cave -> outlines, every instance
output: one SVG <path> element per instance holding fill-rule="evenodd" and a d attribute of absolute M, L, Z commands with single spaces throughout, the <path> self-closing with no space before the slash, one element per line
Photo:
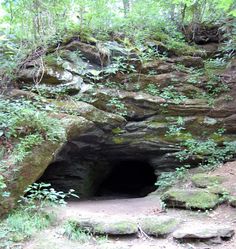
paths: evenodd
<path fill-rule="evenodd" d="M 116 162 L 112 165 L 111 164 L 111 169 L 107 176 L 104 180 L 100 185 L 95 195 L 98 196 L 106 196 L 127 197 L 142 197 L 155 190 L 154 183 L 155 185 L 156 177 L 154 173 L 154 169 L 145 161 L 133 160 L 124 160 Z"/>
<path fill-rule="evenodd" d="M 174 155 L 178 148 L 164 143 L 144 141 L 145 136 L 141 133 L 123 132 L 118 138 L 112 132 L 92 128 L 85 131 L 84 133 L 77 136 L 73 136 L 71 140 L 66 142 L 54 156 L 53 160 L 47 167 L 38 179 L 38 182 L 50 183 L 55 190 L 60 191 L 67 192 L 71 189 L 74 189 L 76 194 L 82 199 L 111 198 L 134 198 L 143 197 L 156 190 L 155 183 L 159 175 L 163 172 L 173 170 L 173 166 L 178 167 L 179 165 Z M 128 127 L 133 129 L 129 123 Z"/>
<path fill-rule="evenodd" d="M 80 162 L 78 168 L 78 164 L 69 163 L 65 161 L 52 162 L 38 181 L 39 182 L 51 183 L 49 184 L 58 191 L 62 191 L 66 192 L 70 189 L 74 189 L 82 199 L 93 198 L 134 198 L 143 197 L 155 190 L 155 185 L 156 177 L 154 168 L 146 161 L 133 159 L 124 160 L 106 161 L 100 160 L 97 162 L 92 161 Z M 82 179 L 81 177 L 81 173 L 87 176 Z"/>

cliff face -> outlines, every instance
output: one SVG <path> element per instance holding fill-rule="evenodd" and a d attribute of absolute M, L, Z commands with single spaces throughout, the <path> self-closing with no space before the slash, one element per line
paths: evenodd
<path fill-rule="evenodd" d="M 223 142 L 234 142 L 236 138 L 236 60 L 231 61 L 228 65 L 215 61 L 206 61 L 207 53 L 188 46 L 183 50 L 166 49 L 162 44 L 151 41 L 140 51 L 130 49 L 115 41 L 111 41 L 104 43 L 83 43 L 76 38 L 56 48 L 42 53 L 32 55 L 22 66 L 18 75 L 18 85 L 20 89 L 14 89 L 8 94 L 13 98 L 25 97 L 34 101 L 41 95 L 41 105 L 54 107 L 53 111 L 49 115 L 60 120 L 66 136 L 61 142 L 51 144 L 43 143 L 33 150 L 32 154 L 25 158 L 17 167 L 17 173 L 9 171 L 6 175 L 8 189 L 12 194 L 0 204 L 6 211 L 22 193 L 26 186 L 36 181 L 42 176 L 40 180 L 51 182 L 54 188 L 62 190 L 75 189 L 81 197 L 93 196 L 115 167 L 124 164 L 124 175 L 128 162 L 137 163 L 142 162 L 148 167 L 152 168 L 156 178 L 163 172 L 170 171 L 184 164 L 196 165 L 207 157 L 209 152 L 205 151 L 186 156 L 181 161 L 176 158 L 176 153 L 185 150 L 187 141 L 210 141 L 223 148 Z M 143 194 L 153 191 L 149 184 Z M 223 127 L 224 133 L 219 132 Z"/>

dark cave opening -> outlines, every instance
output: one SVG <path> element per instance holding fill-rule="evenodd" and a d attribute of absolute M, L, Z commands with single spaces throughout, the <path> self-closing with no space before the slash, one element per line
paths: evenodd
<path fill-rule="evenodd" d="M 143 197 L 156 189 L 155 187 L 156 177 L 154 168 L 146 161 L 126 159 L 127 160 L 117 160 L 111 161 L 103 160 L 95 161 L 80 161 L 75 164 L 65 161 L 59 161 L 51 163 L 37 182 L 51 183 L 52 188 L 58 191 L 68 192 L 70 189 L 74 189 L 81 199 L 96 198 L 109 198 L 111 197 L 118 198 L 122 197 L 131 198 Z"/>
<path fill-rule="evenodd" d="M 123 161 L 113 162 L 111 166 L 111 170 L 98 188 L 97 193 L 96 191 L 95 196 L 105 196 L 126 197 L 132 198 L 139 197 L 143 197 L 155 190 L 156 174 L 155 176 L 154 169 L 148 163 L 144 161 L 134 160 L 125 160 Z"/>

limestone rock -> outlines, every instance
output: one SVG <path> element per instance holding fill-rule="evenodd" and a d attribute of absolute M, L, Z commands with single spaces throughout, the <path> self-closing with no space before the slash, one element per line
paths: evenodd
<path fill-rule="evenodd" d="M 126 123 L 126 121 L 122 116 L 103 111 L 97 108 L 90 104 L 83 102 L 79 101 L 75 102 L 69 101 L 54 101 L 54 104 L 59 108 L 67 112 L 72 113 L 77 116 L 81 116 L 90 121 L 95 123 L 98 127 L 100 127 L 104 129 L 111 129 Z"/>
<path fill-rule="evenodd" d="M 157 237 L 161 236 L 165 236 L 173 232 L 177 227 L 179 223 L 176 219 L 168 216 L 163 216 L 165 215 L 161 216 L 148 217 L 140 219 L 139 223 L 140 227 L 146 234 Z"/>
<path fill-rule="evenodd" d="M 61 48 L 62 49 L 66 49 L 70 51 L 74 51 L 79 50 L 81 53 L 85 58 L 87 60 L 91 63 L 97 65 L 101 66 L 102 65 L 107 65 L 109 61 L 109 50 L 105 49 L 105 46 L 103 52 L 101 47 L 101 49 L 99 49 L 99 46 L 89 45 L 91 44 L 84 43 L 78 40 L 75 40 L 73 41 Z"/>
<path fill-rule="evenodd" d="M 28 68 L 24 69 L 19 72 L 18 79 L 20 82 L 24 82 L 28 83 L 33 84 L 40 82 L 46 84 L 53 85 L 57 85 L 67 83 L 72 81 L 73 79 L 73 74 L 68 71 L 66 71 L 61 68 L 46 67 L 43 71 L 41 68 Z"/>
<path fill-rule="evenodd" d="M 221 239 L 229 239 L 233 236 L 235 232 L 234 229 L 228 226 L 224 226 L 215 224 L 210 225 L 201 223 L 191 224 L 193 223 L 188 223 L 181 228 L 177 230 L 173 233 L 173 237 L 178 240 L 190 240 L 188 239 L 196 240 L 207 240 L 216 238 Z"/>
<path fill-rule="evenodd" d="M 162 199 L 166 204 L 169 207 L 177 208 L 196 209 L 204 210 L 207 209 L 212 209 L 216 207 L 220 202 L 220 199 L 218 195 L 209 192 L 209 191 L 201 189 L 178 189 L 172 188 L 163 194 Z"/>

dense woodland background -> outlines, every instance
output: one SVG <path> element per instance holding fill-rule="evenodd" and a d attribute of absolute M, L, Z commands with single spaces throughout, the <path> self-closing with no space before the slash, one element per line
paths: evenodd
<path fill-rule="evenodd" d="M 145 1 L 133 0 L 125 0 L 121 1 L 113 0 L 95 0 L 91 1 L 83 0 L 52 0 L 48 1 L 44 0 L 2 0 L 0 14 L 0 35 L 1 61 L 0 70 L 14 78 L 13 71 L 17 65 L 27 54 L 40 46 L 45 48 L 53 44 L 57 44 L 68 37 L 77 34 L 94 36 L 101 40 L 106 40 L 112 32 L 124 32 L 127 37 L 132 37 L 136 44 L 140 44 L 148 38 L 155 37 L 170 43 L 170 46 L 178 46 L 178 41 L 182 41 L 184 37 L 181 31 L 191 34 L 189 38 L 190 40 L 194 39 L 194 34 L 200 26 L 204 25 L 208 26 L 215 25 L 219 25 L 224 32 L 224 36 L 229 36 L 226 40 L 226 49 L 230 51 L 235 50 L 235 24 L 232 20 L 236 14 L 235 6 L 236 4 L 234 0 L 201 0 L 197 1 L 191 0 L 160 1 L 150 0 Z"/>

